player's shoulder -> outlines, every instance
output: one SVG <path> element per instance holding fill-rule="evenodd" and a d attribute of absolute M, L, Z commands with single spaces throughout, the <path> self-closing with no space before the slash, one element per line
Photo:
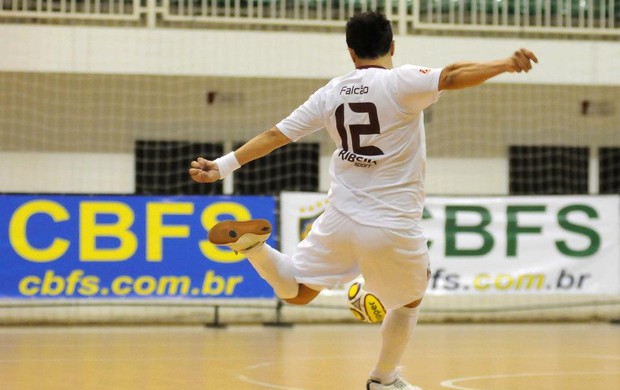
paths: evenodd
<path fill-rule="evenodd" d="M 411 64 L 406 64 L 400 66 L 393 69 L 395 73 L 406 74 L 421 75 L 425 75 L 430 74 L 433 70 L 433 69 L 429 67 Z"/>
<path fill-rule="evenodd" d="M 392 80 L 396 89 L 407 93 L 415 91 L 419 92 L 424 91 L 436 90 L 438 84 L 442 69 L 440 68 L 433 68 L 417 65 L 407 64 L 394 69 Z"/>

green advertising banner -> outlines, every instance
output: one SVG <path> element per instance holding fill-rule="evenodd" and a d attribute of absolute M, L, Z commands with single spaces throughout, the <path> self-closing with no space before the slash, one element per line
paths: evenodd
<path fill-rule="evenodd" d="M 433 274 L 429 282 L 428 294 L 620 294 L 620 196 L 547 196 L 540 197 L 431 197 L 427 199 L 422 225 L 427 235 Z M 284 193 L 281 197 L 282 250 L 290 255 L 299 241 L 309 230 L 309 225 L 327 205 L 326 194 Z"/>

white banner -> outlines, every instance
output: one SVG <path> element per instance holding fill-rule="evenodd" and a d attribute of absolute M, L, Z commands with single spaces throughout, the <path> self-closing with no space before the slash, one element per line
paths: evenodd
<path fill-rule="evenodd" d="M 548 196 L 543 197 L 524 197 L 428 198 L 422 223 L 428 238 L 433 274 L 429 283 L 428 294 L 510 294 L 514 293 L 561 294 L 620 294 L 620 196 Z M 307 233 L 310 225 L 327 205 L 326 194 L 306 193 L 282 193 L 281 198 L 281 249 L 288 254 L 292 254 L 297 244 Z"/>
<path fill-rule="evenodd" d="M 298 243 L 309 233 L 311 226 L 314 221 L 325 209 L 328 203 L 327 195 L 322 193 L 292 192 L 282 192 L 280 198 L 280 224 L 281 228 L 280 247 L 281 251 L 287 255 L 292 256 Z"/>

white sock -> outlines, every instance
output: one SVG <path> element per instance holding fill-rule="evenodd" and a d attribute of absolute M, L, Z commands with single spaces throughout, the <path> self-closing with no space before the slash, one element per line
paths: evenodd
<path fill-rule="evenodd" d="M 287 256 L 272 248 L 268 244 L 263 244 L 244 253 L 252 265 L 261 277 L 270 284 L 279 298 L 286 299 L 297 297 L 299 286 L 294 276 L 292 260 Z"/>
<path fill-rule="evenodd" d="M 378 362 L 374 369 L 370 372 L 370 377 L 378 380 L 384 384 L 389 384 L 395 381 L 398 374 L 398 368 L 412 333 L 417 323 L 419 307 L 413 308 L 402 307 L 394 310 L 388 310 L 382 324 L 381 329 L 382 339 L 381 350 Z"/>

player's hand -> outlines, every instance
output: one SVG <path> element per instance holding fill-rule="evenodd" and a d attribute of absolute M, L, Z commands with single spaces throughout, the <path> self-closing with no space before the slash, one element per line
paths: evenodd
<path fill-rule="evenodd" d="M 538 60 L 534 53 L 527 49 L 521 48 L 513 53 L 513 55 L 506 59 L 508 66 L 508 72 L 512 73 L 515 72 L 528 72 L 533 66 L 532 62 L 538 63 Z"/>
<path fill-rule="evenodd" d="M 189 170 L 189 174 L 192 179 L 196 182 L 201 183 L 210 183 L 215 181 L 220 178 L 220 173 L 219 168 L 215 162 L 199 157 L 197 159 L 191 162 L 191 167 Z"/>

